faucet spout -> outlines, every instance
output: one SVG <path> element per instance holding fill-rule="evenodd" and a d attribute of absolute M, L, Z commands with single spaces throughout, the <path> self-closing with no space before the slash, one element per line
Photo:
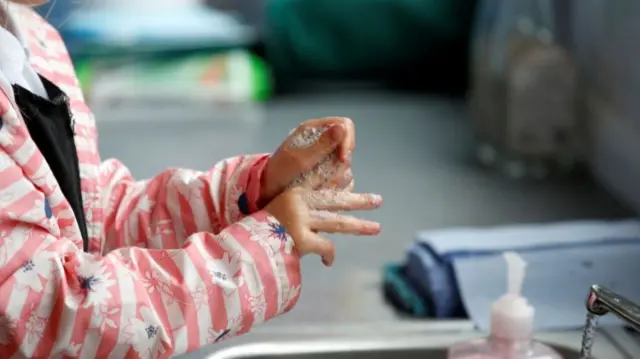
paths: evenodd
<path fill-rule="evenodd" d="M 586 308 L 591 313 L 600 316 L 605 315 L 610 312 L 618 316 L 618 317 L 636 330 L 640 332 L 640 306 L 628 299 L 608 289 L 598 285 L 592 285 L 586 303 Z"/>

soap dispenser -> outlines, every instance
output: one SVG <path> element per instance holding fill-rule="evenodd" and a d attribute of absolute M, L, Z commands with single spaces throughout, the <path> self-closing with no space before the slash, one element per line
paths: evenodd
<path fill-rule="evenodd" d="M 561 355 L 552 348 L 542 343 L 533 340 L 533 324 L 535 310 L 521 294 L 523 282 L 527 263 L 516 253 L 507 251 L 504 255 L 508 269 L 508 292 L 492 304 L 490 331 L 490 337 L 462 342 L 453 345 L 448 351 L 448 359 L 562 359 Z"/>

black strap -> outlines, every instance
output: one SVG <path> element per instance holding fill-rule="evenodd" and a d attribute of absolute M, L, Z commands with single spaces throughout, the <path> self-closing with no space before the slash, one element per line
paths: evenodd
<path fill-rule="evenodd" d="M 40 77 L 47 92 L 49 99 L 43 98 L 18 85 L 13 85 L 16 102 L 26 123 L 29 133 L 49 165 L 63 193 L 70 204 L 77 219 L 83 240 L 84 250 L 88 251 L 88 234 L 86 220 L 83 207 L 78 157 L 74 140 L 73 120 L 69 107 L 68 97 L 55 85 L 43 77 Z"/>

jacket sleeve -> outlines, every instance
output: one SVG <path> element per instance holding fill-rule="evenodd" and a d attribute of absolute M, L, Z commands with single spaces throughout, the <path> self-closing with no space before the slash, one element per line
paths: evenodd
<path fill-rule="evenodd" d="M 183 169 L 169 169 L 146 181 L 135 181 L 127 168 L 116 160 L 105 161 L 101 166 L 101 182 L 105 200 L 105 241 L 101 252 L 106 253 L 110 250 L 127 246 L 135 246 L 160 249 L 178 248 L 192 233 L 203 232 L 217 232 L 231 224 L 258 210 L 257 204 L 259 200 L 261 176 L 270 155 L 258 155 L 233 157 L 220 162 L 207 172 L 202 172 Z"/>
<path fill-rule="evenodd" d="M 51 207 L 44 195 L 25 177 L 21 169 L 4 153 L 0 153 L 0 198 L 3 205 L 0 209 L 0 357 L 56 358 L 63 357 L 96 358 L 168 358 L 249 330 L 252 326 L 289 310 L 297 300 L 300 286 L 299 259 L 293 248 L 293 242 L 281 225 L 264 211 L 258 211 L 216 233 L 192 230 L 180 248 L 166 250 L 135 247 L 115 249 L 101 257 L 85 253 L 51 224 Z M 179 171 L 148 182 L 148 186 L 175 181 L 174 176 L 184 179 L 181 184 L 196 180 L 178 176 Z"/>

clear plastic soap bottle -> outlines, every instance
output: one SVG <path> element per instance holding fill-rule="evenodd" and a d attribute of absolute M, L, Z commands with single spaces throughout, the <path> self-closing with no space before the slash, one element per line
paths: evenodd
<path fill-rule="evenodd" d="M 561 11 L 565 6 L 563 1 L 543 0 L 480 0 L 478 4 L 477 19 L 472 41 L 471 81 L 469 95 L 470 113 L 476 141 L 475 154 L 480 164 L 497 170 L 514 179 L 526 178 L 537 179 L 569 175 L 577 169 L 585 156 L 585 124 L 576 112 L 578 87 L 577 66 L 569 44 L 568 15 Z"/>
<path fill-rule="evenodd" d="M 533 323 L 535 310 L 521 294 L 522 285 L 524 278 L 526 263 L 518 254 L 511 252 L 504 253 L 508 268 L 508 292 L 493 303 L 491 317 L 490 336 L 486 338 L 462 342 L 453 345 L 448 352 L 448 359 L 562 359 L 561 355 L 552 348 L 542 343 L 533 340 Z"/>

